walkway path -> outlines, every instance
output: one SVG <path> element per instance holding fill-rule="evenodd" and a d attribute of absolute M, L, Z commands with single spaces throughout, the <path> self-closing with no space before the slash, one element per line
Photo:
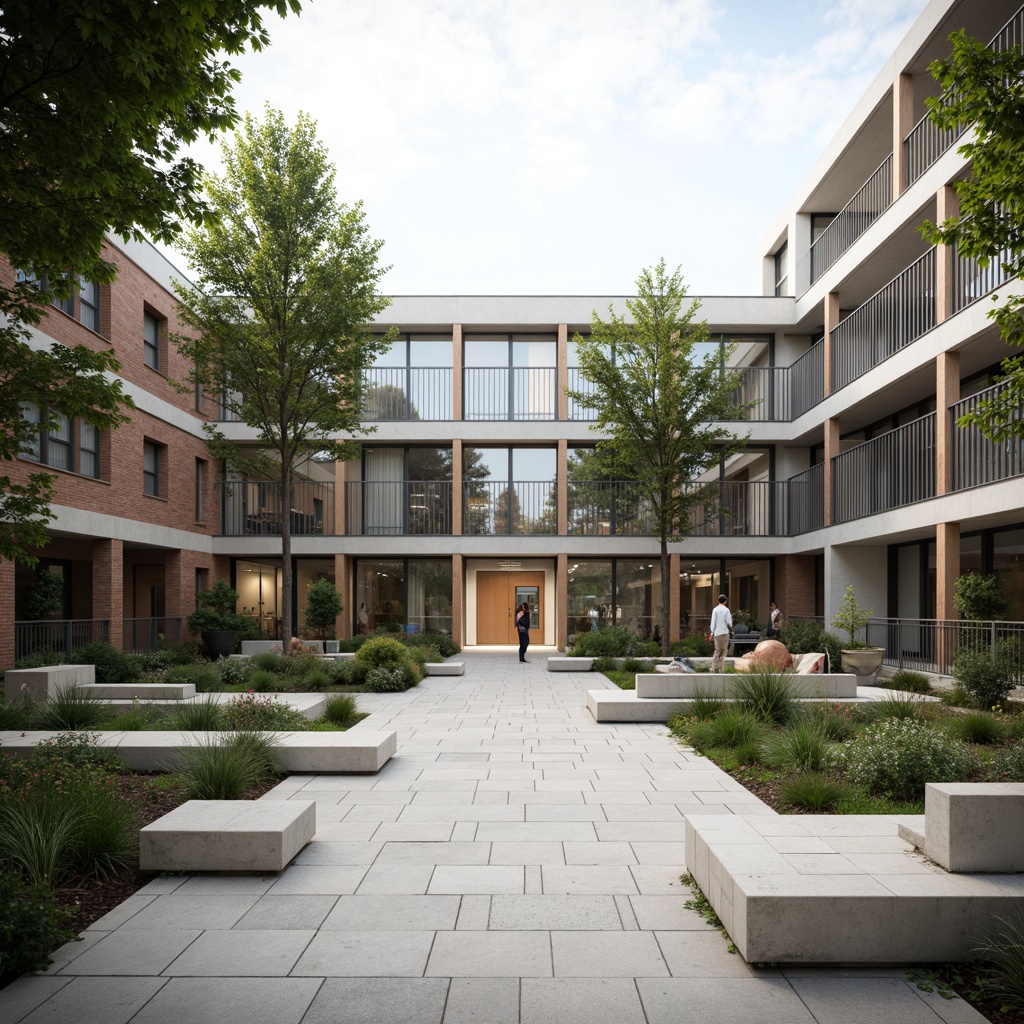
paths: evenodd
<path fill-rule="evenodd" d="M 662 725 L 596 725 L 585 706 L 585 691 L 607 681 L 594 674 L 547 673 L 539 650 L 529 665 L 518 665 L 514 652 L 465 652 L 466 676 L 429 678 L 407 694 L 360 697 L 368 728 L 399 730 L 399 754 L 376 776 L 292 776 L 265 798 L 317 799 L 317 837 L 279 877 L 159 877 L 65 948 L 47 975 L 21 979 L 0 993 L 0 1019 L 7 1024 L 234 1024 L 678 1024 L 690 1021 L 706 1024 L 878 1024 L 970 1024 L 983 1019 L 966 1004 L 919 992 L 899 969 L 753 969 L 728 951 L 723 937 L 684 906 L 684 814 L 774 813 L 712 764 L 673 742 Z"/>

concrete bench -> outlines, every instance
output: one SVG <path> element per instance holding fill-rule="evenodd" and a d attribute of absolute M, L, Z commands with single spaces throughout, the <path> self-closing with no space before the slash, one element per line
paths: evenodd
<path fill-rule="evenodd" d="M 638 699 L 657 698 L 685 699 L 694 697 L 699 693 L 728 698 L 732 696 L 739 681 L 743 680 L 744 674 L 704 673 L 664 673 L 657 672 L 636 674 L 636 695 Z M 802 698 L 817 697 L 827 698 L 855 697 L 857 693 L 857 677 L 851 674 L 818 674 L 814 675 L 785 675 L 791 695 Z"/>
<path fill-rule="evenodd" d="M 56 696 L 65 689 L 95 684 L 95 665 L 68 664 L 27 669 L 11 669 L 6 672 L 4 682 L 5 700 L 12 701 L 26 697 L 35 701 L 42 701 Z"/>
<path fill-rule="evenodd" d="M 280 872 L 313 837 L 316 831 L 315 801 L 289 800 L 263 801 L 211 801 L 191 800 L 181 805 L 140 830 L 140 869 L 148 871 L 239 871 Z"/>
<path fill-rule="evenodd" d="M 196 697 L 195 684 L 153 683 L 149 684 L 137 683 L 126 684 L 97 684 L 81 686 L 79 690 L 82 694 L 91 698 L 107 701 L 132 701 L 137 698 L 141 700 L 184 700 Z"/>
<path fill-rule="evenodd" d="M 556 672 L 588 672 L 592 670 L 593 661 L 593 657 L 560 657 L 556 656 L 547 658 L 547 667 L 548 671 Z"/>
<path fill-rule="evenodd" d="M 449 661 L 438 663 L 427 663 L 426 670 L 428 676 L 462 676 L 464 673 L 464 662 L 458 661 Z"/>
<path fill-rule="evenodd" d="M 927 783 L 925 789 L 924 827 L 920 830 L 909 825 L 900 825 L 899 836 L 923 851 L 928 858 L 949 872 L 958 873 L 972 872 L 1003 873 L 1024 872 L 1024 783 Z"/>
<path fill-rule="evenodd" d="M 330 652 L 325 655 L 325 660 L 351 661 L 355 659 L 355 652 L 342 652 L 330 653 Z"/>

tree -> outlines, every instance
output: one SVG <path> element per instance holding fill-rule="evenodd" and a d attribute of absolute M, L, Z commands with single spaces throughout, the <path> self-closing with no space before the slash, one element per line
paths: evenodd
<path fill-rule="evenodd" d="M 306 598 L 305 623 L 307 629 L 313 632 L 320 640 L 333 639 L 337 617 L 341 614 L 343 607 L 341 597 L 332 581 L 325 579 L 320 579 L 311 585 L 307 591 Z"/>
<path fill-rule="evenodd" d="M 194 286 L 177 284 L 182 320 L 194 330 L 194 337 L 175 337 L 176 345 L 192 365 L 191 384 L 218 398 L 233 416 L 258 431 L 258 447 L 228 439 L 212 425 L 207 426 L 209 449 L 248 478 L 279 480 L 277 512 L 282 542 L 282 629 L 290 631 L 293 602 L 291 551 L 291 485 L 299 467 L 312 457 L 353 458 L 358 446 L 338 437 L 359 433 L 364 369 L 390 344 L 392 335 L 374 336 L 368 325 L 390 302 L 375 290 L 386 269 L 376 263 L 381 241 L 370 239 L 360 203 L 348 208 L 337 201 L 333 168 L 308 116 L 300 114 L 294 129 L 287 126 L 283 114 L 267 107 L 262 124 L 248 114 L 232 145 L 224 145 L 224 174 L 206 179 L 207 197 L 218 220 L 189 232 L 182 248 L 198 276 Z"/>
<path fill-rule="evenodd" d="M 668 543 L 688 534 L 690 512 L 697 506 L 715 505 L 715 494 L 695 483 L 701 475 L 744 447 L 744 441 L 713 422 L 736 418 L 745 407 L 735 404 L 736 375 L 723 371 L 717 352 L 698 359 L 696 346 L 711 339 L 706 321 L 694 321 L 700 304 L 696 299 L 683 309 L 686 292 L 679 269 L 669 273 L 663 259 L 655 267 L 644 269 L 637 281 L 637 297 L 626 302 L 632 323 L 610 308 L 607 322 L 594 312 L 589 338 L 576 334 L 580 373 L 590 386 L 584 391 L 568 391 L 572 400 L 597 414 L 591 428 L 606 435 L 596 446 L 596 459 L 604 478 L 635 481 L 635 494 L 651 508 L 652 531 L 661 543 L 661 629 L 663 652 L 669 651 L 669 601 L 670 589 Z"/>
<path fill-rule="evenodd" d="M 981 268 L 997 261 L 1009 279 L 1024 277 L 1024 53 L 1018 45 L 998 53 L 960 31 L 950 37 L 954 49 L 948 59 L 933 62 L 929 69 L 946 91 L 940 96 L 927 99 L 932 122 L 943 131 L 967 129 L 966 140 L 957 151 L 972 161 L 969 175 L 953 183 L 959 199 L 959 214 L 939 225 L 927 220 L 920 230 L 930 243 L 956 246 L 957 255 L 975 260 Z M 1008 385 L 957 422 L 961 426 L 975 426 L 996 443 L 1024 437 L 1024 420 L 1020 411 L 1024 402 L 1024 360 L 1020 356 L 1004 359 L 1002 380 Z M 997 323 L 1003 338 L 1011 347 L 1024 344 L 1024 295 L 1011 296 L 989 314 Z"/>

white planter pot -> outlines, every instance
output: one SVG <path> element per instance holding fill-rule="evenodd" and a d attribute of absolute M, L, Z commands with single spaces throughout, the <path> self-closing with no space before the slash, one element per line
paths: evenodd
<path fill-rule="evenodd" d="M 869 676 L 873 678 L 881 667 L 885 652 L 885 648 L 875 648 L 842 650 L 842 661 L 843 669 L 860 677 L 865 677 Z"/>

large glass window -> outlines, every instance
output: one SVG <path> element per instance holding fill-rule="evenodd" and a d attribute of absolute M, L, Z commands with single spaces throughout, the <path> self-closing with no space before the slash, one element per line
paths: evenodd
<path fill-rule="evenodd" d="M 681 561 L 679 578 L 680 600 L 680 635 L 685 636 L 691 633 L 708 633 L 711 613 L 719 595 L 722 591 L 719 559 Z"/>
<path fill-rule="evenodd" d="M 42 426 L 40 408 L 33 403 L 22 403 L 22 415 L 26 422 L 35 425 L 37 431 L 25 444 L 20 453 L 24 458 L 39 462 L 45 465 L 70 472 L 74 469 L 73 456 L 74 432 L 72 419 L 64 413 L 58 412 L 52 417 L 48 425 Z"/>
<path fill-rule="evenodd" d="M 435 535 L 451 533 L 452 491 L 452 451 L 450 447 L 396 448 L 364 448 L 363 481 L 350 484 L 349 510 L 353 529 L 364 534 L 395 535 Z"/>
<path fill-rule="evenodd" d="M 464 514 L 463 530 L 465 534 L 488 535 L 517 533 L 524 534 L 551 534 L 557 531 L 556 448 L 488 448 L 465 446 L 463 450 Z"/>
<path fill-rule="evenodd" d="M 151 441 L 145 441 L 143 453 L 143 472 L 144 494 L 155 496 L 160 496 L 161 492 L 160 482 L 161 472 L 161 446 Z"/>
<path fill-rule="evenodd" d="M 753 620 L 753 628 L 765 628 L 769 614 L 770 560 L 728 560 L 726 564 L 727 578 L 727 591 L 734 616 L 739 612 L 744 613 Z"/>
<path fill-rule="evenodd" d="M 235 588 L 239 595 L 237 607 L 240 614 L 249 615 L 256 619 L 264 635 L 268 637 L 280 637 L 282 590 L 283 583 L 280 558 L 256 561 L 242 560 L 236 561 L 236 579 Z"/>
<path fill-rule="evenodd" d="M 642 636 L 660 638 L 661 602 L 660 563 L 653 560 L 619 559 L 569 561 L 567 582 L 568 598 L 567 632 L 571 634 L 615 625 L 625 627 Z"/>
<path fill-rule="evenodd" d="M 583 560 L 569 564 L 567 584 L 568 594 L 568 614 L 567 633 L 572 634 L 616 624 L 614 609 L 612 560 Z"/>
<path fill-rule="evenodd" d="M 451 337 L 403 335 L 375 359 L 373 366 L 366 371 L 366 392 L 364 400 L 364 417 L 369 420 L 448 420 L 452 418 L 452 389 L 453 343 Z"/>
<path fill-rule="evenodd" d="M 145 365 L 158 370 L 160 369 L 160 320 L 155 316 L 147 312 L 143 316 L 143 331 L 144 361 Z"/>
<path fill-rule="evenodd" d="M 99 478 L 100 474 L 100 432 L 98 428 L 83 420 L 80 427 L 80 472 L 84 475 Z"/>
<path fill-rule="evenodd" d="M 451 633 L 452 619 L 452 568 L 450 559 L 404 559 L 369 560 L 359 559 L 355 567 L 355 602 L 353 627 L 356 632 L 371 632 L 378 628 L 407 633 L 434 630 Z"/>
<path fill-rule="evenodd" d="M 311 586 L 318 581 L 325 580 L 333 584 L 335 580 L 335 564 L 333 558 L 305 558 L 296 560 L 295 585 L 297 612 L 297 625 L 298 635 L 310 639 L 316 638 L 306 627 L 306 609 L 308 592 Z M 328 640 L 334 636 L 333 631 L 329 631 Z"/>
<path fill-rule="evenodd" d="M 79 278 L 79 321 L 95 332 L 100 333 L 100 292 L 98 283 Z"/>
<path fill-rule="evenodd" d="M 539 335 L 470 335 L 464 341 L 463 417 L 468 420 L 552 420 L 556 416 L 557 342 L 553 336 Z"/>
<path fill-rule="evenodd" d="M 993 537 L 993 570 L 1001 585 L 1002 591 L 1010 604 L 1008 621 L 1024 621 L 1024 528 L 994 532 Z"/>

